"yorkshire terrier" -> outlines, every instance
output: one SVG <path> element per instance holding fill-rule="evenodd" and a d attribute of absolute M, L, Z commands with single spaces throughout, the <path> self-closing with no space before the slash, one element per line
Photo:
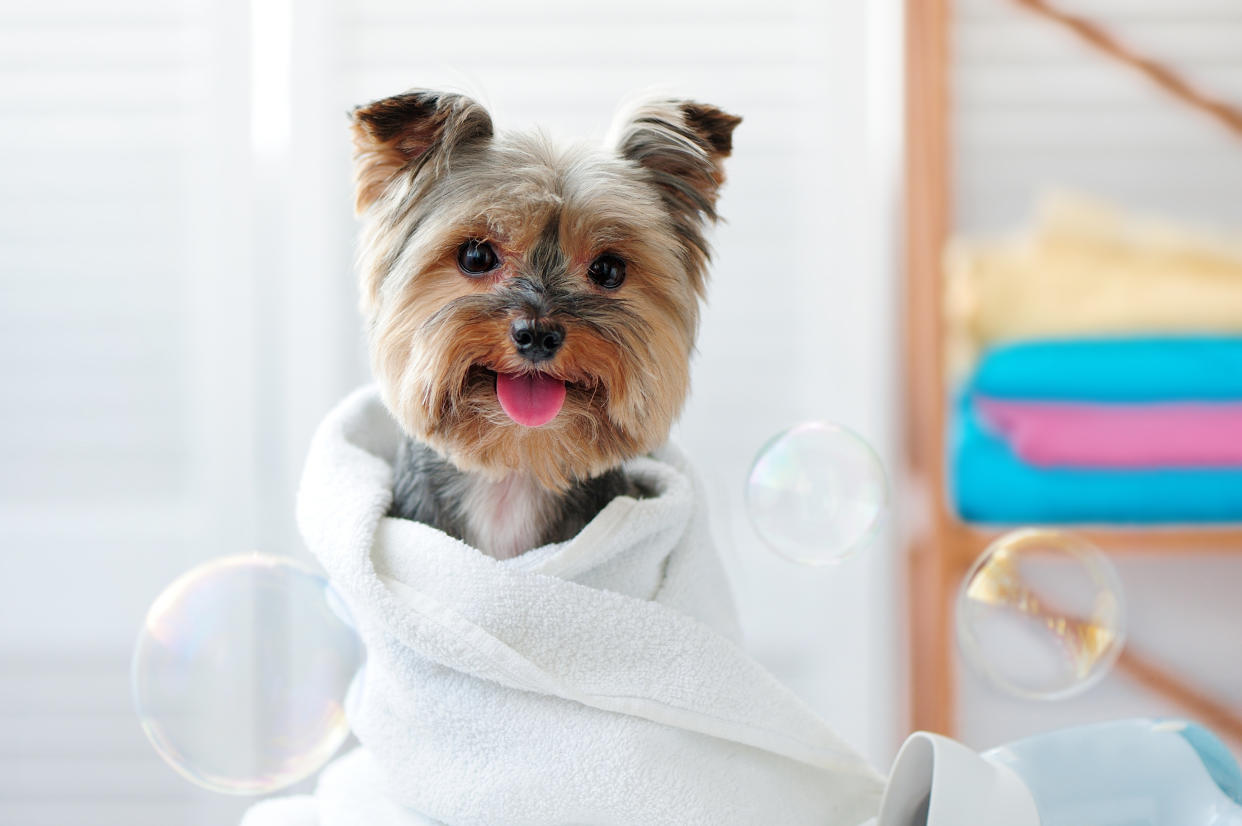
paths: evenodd
<path fill-rule="evenodd" d="M 556 146 L 540 133 L 496 134 L 487 110 L 463 95 L 419 90 L 363 105 L 352 112 L 357 211 L 364 224 L 358 262 L 371 359 L 385 404 L 407 435 L 397 457 L 391 515 L 426 522 L 501 560 L 575 535 L 615 496 L 645 494 L 621 469 L 623 463 L 664 443 L 688 393 L 689 370 L 710 253 L 703 231 L 717 219 L 716 203 L 738 118 L 706 104 L 673 100 L 646 103 L 618 120 L 607 146 Z"/>

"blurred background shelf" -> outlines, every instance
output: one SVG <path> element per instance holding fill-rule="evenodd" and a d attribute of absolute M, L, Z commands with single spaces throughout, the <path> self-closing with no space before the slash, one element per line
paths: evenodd
<path fill-rule="evenodd" d="M 1040 190 L 1052 182 L 1098 193 L 1128 207 L 1164 212 L 1215 225 L 1242 226 L 1242 146 L 1237 140 L 1242 119 L 1229 101 L 1242 99 L 1242 7 L 1211 1 L 1144 0 L 1126 4 L 1097 0 L 1052 5 L 1036 0 L 907 0 L 906 13 L 905 377 L 904 471 L 909 491 L 903 540 L 908 554 L 911 724 L 985 746 L 1052 725 L 1135 711 L 1190 714 L 1242 746 L 1242 672 L 1232 667 L 1242 630 L 1237 596 L 1242 590 L 1242 524 L 1143 526 L 1061 526 L 1102 547 L 1118 564 L 1140 607 L 1116 677 L 1078 701 L 1038 707 L 992 694 L 961 667 L 955 652 L 953 602 L 962 577 L 981 552 L 1007 528 L 964 523 L 956 517 L 946 473 L 950 396 L 944 308 L 946 243 L 959 233 L 994 233 L 1023 221 Z"/>

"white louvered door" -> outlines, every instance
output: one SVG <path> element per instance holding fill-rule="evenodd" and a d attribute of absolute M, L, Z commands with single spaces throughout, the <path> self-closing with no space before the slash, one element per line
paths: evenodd
<path fill-rule="evenodd" d="M 138 728 L 128 697 L 128 652 L 147 604 L 167 581 L 203 558 L 253 546 L 255 529 L 251 360 L 254 319 L 249 264 L 245 66 L 229 65 L 245 52 L 245 7 L 168 0 L 50 0 L 0 6 L 0 456 L 0 823 L 21 825 L 193 823 L 215 806 L 160 763 Z"/>

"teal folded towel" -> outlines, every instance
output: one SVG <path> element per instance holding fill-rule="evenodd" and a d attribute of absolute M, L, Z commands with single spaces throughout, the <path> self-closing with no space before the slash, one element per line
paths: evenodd
<path fill-rule="evenodd" d="M 1176 338 L 1114 338 L 1024 341 L 996 348 L 983 357 L 966 391 L 997 398 L 1052 401 L 1139 402 L 1187 400 L 1242 400 L 1242 337 L 1180 337 Z"/>

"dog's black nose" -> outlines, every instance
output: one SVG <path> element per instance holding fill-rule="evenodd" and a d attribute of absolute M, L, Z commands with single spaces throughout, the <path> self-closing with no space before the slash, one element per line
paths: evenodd
<path fill-rule="evenodd" d="M 542 362 L 551 359 L 562 346 L 565 336 L 563 328 L 559 325 L 543 321 L 534 321 L 527 319 L 518 319 L 510 326 L 510 334 L 519 354 L 532 362 Z"/>

